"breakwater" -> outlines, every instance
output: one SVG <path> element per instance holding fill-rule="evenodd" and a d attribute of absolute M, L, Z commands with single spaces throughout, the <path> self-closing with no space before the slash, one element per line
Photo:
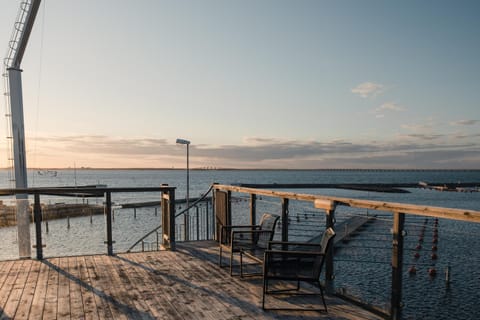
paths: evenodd
<path fill-rule="evenodd" d="M 104 209 L 103 205 L 77 204 L 58 203 L 56 204 L 42 204 L 42 218 L 45 220 L 51 220 L 72 217 L 86 216 L 102 214 L 104 213 Z M 16 207 L 14 206 L 6 205 L 0 202 L 0 227 L 16 226 Z M 33 208 L 31 205 L 29 208 L 30 221 L 33 222 Z"/>
<path fill-rule="evenodd" d="M 421 182 L 419 183 L 347 183 L 349 184 L 341 183 L 321 183 L 323 184 L 315 183 L 277 183 L 265 184 L 239 183 L 234 185 L 242 187 L 265 189 L 343 189 L 361 191 L 389 193 L 409 193 L 408 188 L 418 188 L 431 189 L 441 191 L 460 191 L 465 192 L 469 188 L 476 188 L 467 191 L 478 191 L 478 186 L 480 186 L 480 182 L 461 183 L 461 182 L 456 183 L 440 182 L 428 183 Z"/>

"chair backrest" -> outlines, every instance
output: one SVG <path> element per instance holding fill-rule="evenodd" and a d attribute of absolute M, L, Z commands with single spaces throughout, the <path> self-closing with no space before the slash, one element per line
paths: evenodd
<path fill-rule="evenodd" d="M 271 214 L 269 213 L 264 213 L 260 221 L 260 230 L 268 231 L 272 231 L 269 233 L 261 233 L 258 238 L 256 242 L 256 245 L 261 248 L 267 248 L 270 241 L 272 241 L 274 236 L 276 225 L 279 219 L 278 215 Z"/>
<path fill-rule="evenodd" d="M 320 244 L 321 248 L 321 253 L 325 254 L 332 242 L 332 241 L 336 234 L 332 227 L 328 227 L 323 234 Z"/>
<path fill-rule="evenodd" d="M 328 227 L 325 231 L 322 237 L 320 245 L 321 245 L 321 250 L 320 248 L 321 253 L 325 255 L 325 254 L 333 243 L 333 238 L 334 238 L 336 234 L 332 227 Z M 317 256 L 313 264 L 313 277 L 311 278 L 317 279 L 319 278 L 324 262 L 324 260 L 325 256 Z"/>

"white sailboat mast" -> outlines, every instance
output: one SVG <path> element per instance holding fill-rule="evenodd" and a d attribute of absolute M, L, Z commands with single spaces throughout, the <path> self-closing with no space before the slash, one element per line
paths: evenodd
<path fill-rule="evenodd" d="M 18 189 L 25 189 L 28 187 L 27 180 L 27 173 L 24 124 L 23 102 L 23 98 L 21 74 L 21 64 L 40 4 L 41 0 L 32 0 L 28 1 L 22 1 L 19 13 L 9 45 L 9 50 L 7 54 L 6 63 L 8 74 L 8 93 L 11 113 L 13 148 L 13 160 L 15 179 L 15 187 Z M 17 221 L 19 254 L 20 258 L 30 258 L 31 254 L 30 231 L 30 218 L 29 211 L 28 194 L 17 194 Z"/>

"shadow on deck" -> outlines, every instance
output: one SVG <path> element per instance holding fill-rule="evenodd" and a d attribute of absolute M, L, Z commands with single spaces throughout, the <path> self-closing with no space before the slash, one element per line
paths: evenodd
<path fill-rule="evenodd" d="M 82 318 L 89 319 L 319 319 L 382 319 L 375 315 L 335 297 L 326 296 L 329 313 L 290 311 L 262 311 L 261 306 L 262 287 L 260 277 L 245 278 L 229 277 L 228 270 L 217 267 L 218 251 L 214 241 L 178 243 L 176 252 L 162 251 L 121 254 L 112 257 L 103 255 L 51 258 L 42 261 L 30 260 L 5 261 L 0 263 L 0 314 L 2 319 Z"/>

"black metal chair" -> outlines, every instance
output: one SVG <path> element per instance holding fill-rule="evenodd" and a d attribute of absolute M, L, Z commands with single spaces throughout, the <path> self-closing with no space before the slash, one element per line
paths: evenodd
<path fill-rule="evenodd" d="M 267 213 L 264 213 L 261 219 L 259 225 L 224 225 L 220 228 L 219 251 L 219 266 L 222 267 L 223 250 L 230 252 L 230 275 L 233 275 L 233 259 L 234 253 L 241 253 L 243 250 L 248 251 L 254 250 L 254 248 L 263 248 L 262 253 L 267 249 L 269 241 L 273 239 L 274 232 L 279 216 Z"/>
<path fill-rule="evenodd" d="M 323 303 L 324 309 L 314 308 L 269 308 L 267 309 L 297 310 L 323 311 L 327 312 L 327 307 L 325 302 L 323 289 L 320 283 L 320 276 L 326 254 L 332 245 L 335 234 L 333 228 L 327 228 L 324 233 L 320 244 L 293 242 L 270 242 L 269 249 L 265 251 L 263 270 L 263 285 L 262 308 L 266 310 L 265 303 L 266 294 L 312 295 L 320 295 Z M 271 281 L 286 282 L 296 282 L 296 288 L 283 288 L 275 290 L 268 289 Z M 320 293 L 309 291 L 301 290 L 300 285 L 301 282 L 306 282 L 319 287 Z"/>
<path fill-rule="evenodd" d="M 240 258 L 240 276 L 244 277 L 244 268 L 243 257 L 246 256 L 261 265 L 263 265 L 264 253 L 268 248 L 269 244 L 274 238 L 276 226 L 280 216 L 267 213 L 263 215 L 260 224 L 260 228 L 256 230 L 242 231 L 232 231 L 232 238 L 235 246 L 239 248 Z M 259 273 L 252 273 L 249 275 L 263 275 L 260 271 Z M 250 241 L 242 242 L 242 239 L 250 239 Z"/>

